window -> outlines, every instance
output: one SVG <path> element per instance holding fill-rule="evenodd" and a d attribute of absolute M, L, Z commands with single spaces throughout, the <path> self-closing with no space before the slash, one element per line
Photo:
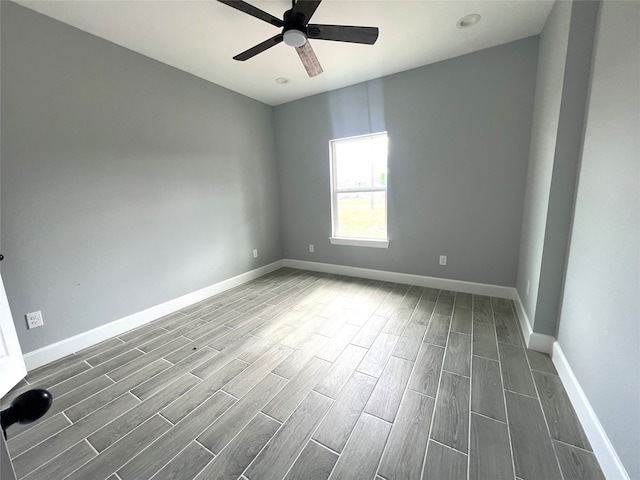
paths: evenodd
<path fill-rule="evenodd" d="M 333 232 L 330 243 L 338 244 L 387 248 L 388 244 L 387 237 L 387 149 L 388 141 L 386 132 L 331 141 L 331 191 Z"/>

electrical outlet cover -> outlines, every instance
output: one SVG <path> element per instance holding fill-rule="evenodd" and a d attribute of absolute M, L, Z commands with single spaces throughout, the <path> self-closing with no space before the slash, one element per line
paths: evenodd
<path fill-rule="evenodd" d="M 26 314 L 27 325 L 28 329 L 32 329 L 38 327 L 43 326 L 44 324 L 41 311 L 36 311 L 38 312 L 34 312 Z"/>

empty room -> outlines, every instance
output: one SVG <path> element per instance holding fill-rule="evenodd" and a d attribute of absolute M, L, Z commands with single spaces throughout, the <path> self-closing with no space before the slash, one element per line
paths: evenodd
<path fill-rule="evenodd" d="M 0 9 L 0 331 L 1 480 L 152 480 L 640 479 L 640 25 L 640 1 L 516 0 L 492 1 L 353 0 L 1 0 Z"/>

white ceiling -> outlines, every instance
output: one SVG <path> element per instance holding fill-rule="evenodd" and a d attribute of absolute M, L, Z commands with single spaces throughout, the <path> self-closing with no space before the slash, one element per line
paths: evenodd
<path fill-rule="evenodd" d="M 380 29 L 378 41 L 374 46 L 315 40 L 310 41 L 325 72 L 314 79 L 308 77 L 295 51 L 282 43 L 245 62 L 234 61 L 233 56 L 279 33 L 279 29 L 216 1 L 168 0 L 16 0 L 19 4 L 132 50 L 270 105 L 276 105 L 307 96 L 421 66 L 540 33 L 553 4 L 553 0 L 525 0 L 473 1 L 455 0 L 436 1 L 411 0 L 324 0 L 312 18 L 312 23 L 376 26 Z M 254 5 L 279 18 L 292 5 L 288 0 L 248 0 Z M 483 18 L 475 27 L 458 29 L 455 24 L 463 15 L 478 13 Z M 274 82 L 279 76 L 291 81 L 283 85 Z"/>

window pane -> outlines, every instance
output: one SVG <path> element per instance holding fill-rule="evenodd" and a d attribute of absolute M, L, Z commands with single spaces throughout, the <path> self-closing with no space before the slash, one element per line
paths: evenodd
<path fill-rule="evenodd" d="M 372 165 L 372 159 L 368 151 L 361 148 L 360 142 L 348 142 L 335 145 L 337 184 L 338 189 L 361 187 L 372 187 L 371 177 Z"/>
<path fill-rule="evenodd" d="M 338 194 L 337 206 L 338 222 L 338 236 L 367 238 L 386 238 L 386 192 L 378 192 L 366 193 L 360 192 L 358 193 L 342 193 Z"/>
<path fill-rule="evenodd" d="M 387 136 L 370 137 L 353 139 L 335 143 L 334 148 L 337 188 L 340 189 L 373 186 L 377 187 L 386 186 Z"/>

